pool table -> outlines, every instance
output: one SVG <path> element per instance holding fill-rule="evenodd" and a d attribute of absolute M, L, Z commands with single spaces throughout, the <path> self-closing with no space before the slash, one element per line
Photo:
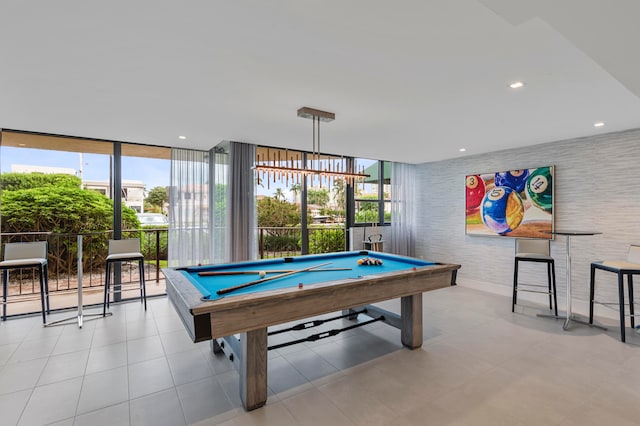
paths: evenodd
<path fill-rule="evenodd" d="M 257 409 L 267 402 L 267 327 L 292 321 L 337 311 L 352 312 L 357 308 L 366 307 L 368 316 L 383 315 L 383 321 L 401 330 L 401 343 L 412 350 L 422 345 L 422 293 L 454 284 L 456 272 L 460 265 L 438 263 L 379 252 L 354 251 L 212 265 L 163 269 L 168 297 L 174 306 L 193 342 L 213 340 L 212 346 L 216 352 L 223 346 L 232 351 L 234 360 L 240 372 L 240 394 L 245 410 Z M 401 314 L 398 315 L 369 304 L 401 297 Z M 359 265 L 357 261 L 364 258 L 378 259 L 382 265 Z M 224 293 L 227 289 L 258 281 L 249 286 Z M 240 339 L 228 337 L 240 334 Z"/>

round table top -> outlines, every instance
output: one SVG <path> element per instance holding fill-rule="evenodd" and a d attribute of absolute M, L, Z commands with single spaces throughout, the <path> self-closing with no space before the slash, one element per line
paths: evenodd
<path fill-rule="evenodd" d="M 602 234 L 602 232 L 594 231 L 590 231 L 568 230 L 555 230 L 553 231 L 541 231 L 544 233 L 556 235 L 577 236 L 586 236 Z"/>

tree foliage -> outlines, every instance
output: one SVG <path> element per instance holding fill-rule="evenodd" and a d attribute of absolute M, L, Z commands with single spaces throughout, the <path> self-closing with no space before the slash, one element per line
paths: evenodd
<path fill-rule="evenodd" d="M 300 212 L 298 206 L 289 202 L 269 197 L 261 198 L 257 203 L 258 225 L 260 227 L 280 227 L 295 226 L 300 223 Z"/>
<path fill-rule="evenodd" d="M 21 189 L 30 189 L 48 187 L 68 187 L 81 188 L 81 179 L 75 176 L 66 174 L 20 173 L 3 173 L 0 177 L 0 187 L 4 191 L 13 191 Z"/>
<path fill-rule="evenodd" d="M 144 201 L 145 211 L 152 211 L 162 213 L 164 209 L 165 204 L 169 202 L 168 196 L 168 192 L 166 187 L 154 187 L 149 191 L 147 196 Z"/>
<path fill-rule="evenodd" d="M 309 253 L 313 254 L 322 253 L 328 253 L 344 251 L 345 242 L 344 229 L 320 228 L 316 229 L 311 229 L 309 235 Z"/>
<path fill-rule="evenodd" d="M 330 197 L 329 192 L 326 188 L 316 189 L 311 188 L 307 190 L 307 199 L 309 204 L 313 204 L 321 206 L 325 206 L 329 203 Z"/>
<path fill-rule="evenodd" d="M 301 192 L 302 188 L 302 185 L 299 183 L 294 183 L 289 186 L 289 190 L 293 193 L 294 197 L 294 202 L 298 202 L 298 196 Z"/>
<path fill-rule="evenodd" d="M 11 233 L 32 232 L 76 233 L 111 230 L 113 222 L 113 202 L 105 196 L 94 191 L 81 189 L 81 180 L 75 176 L 65 175 L 23 174 L 11 173 L 7 181 L 9 186 L 3 187 L 0 211 L 2 218 L 2 231 Z M 134 210 L 123 205 L 122 212 L 123 228 L 137 228 L 139 223 Z M 2 182 L 4 185 L 6 175 L 2 174 Z M 23 177 L 22 184 L 19 177 Z"/>
<path fill-rule="evenodd" d="M 334 199 L 336 203 L 340 209 L 344 209 L 346 204 L 346 181 L 343 179 L 334 179 L 332 191 L 334 192 Z"/>
<path fill-rule="evenodd" d="M 3 233 L 47 232 L 57 234 L 77 234 L 111 230 L 113 226 L 113 201 L 96 191 L 82 189 L 80 179 L 74 176 L 49 174 L 22 174 L 12 173 L 0 176 L 0 181 L 3 185 L 0 202 L 1 228 Z M 50 261 L 50 270 L 71 272 L 74 263 L 69 259 L 76 259 L 77 249 L 74 239 L 62 239 L 57 246 L 53 257 Z M 84 247 L 97 255 L 84 257 L 86 268 L 103 264 L 109 234 L 105 233 L 103 236 L 91 238 L 91 247 Z M 136 229 L 140 225 L 134 210 L 123 205 L 122 210 L 122 229 Z"/>

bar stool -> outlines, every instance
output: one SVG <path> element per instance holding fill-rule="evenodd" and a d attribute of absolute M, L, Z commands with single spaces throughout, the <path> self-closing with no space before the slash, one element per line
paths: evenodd
<path fill-rule="evenodd" d="M 517 291 L 523 291 L 546 294 L 549 294 L 549 309 L 553 309 L 556 316 L 558 315 L 557 308 L 555 265 L 554 258 L 550 256 L 550 241 L 545 239 L 516 239 L 515 248 L 514 278 L 513 285 L 512 312 L 514 312 L 517 301 Z M 546 286 L 535 284 L 520 284 L 528 287 L 523 288 L 518 286 L 518 276 L 519 262 L 531 262 L 546 263 L 547 267 L 548 285 Z M 545 288 L 547 291 L 536 290 L 533 288 Z"/>
<path fill-rule="evenodd" d="M 3 306 L 2 321 L 6 320 L 6 312 L 9 271 L 14 269 L 33 268 L 38 268 L 39 274 L 41 304 L 43 323 L 46 324 L 46 315 L 49 311 L 48 273 L 47 252 L 47 241 L 39 241 L 36 242 L 6 243 L 4 247 L 4 260 L 0 262 L 0 269 L 2 272 L 3 294 Z"/>
<path fill-rule="evenodd" d="M 109 306 L 110 302 L 110 281 L 112 265 L 118 262 L 138 262 L 140 278 L 141 303 L 144 303 L 145 310 L 147 309 L 146 298 L 146 288 L 144 272 L 144 257 L 141 252 L 140 238 L 132 238 L 134 239 L 114 240 L 109 240 L 108 245 L 108 255 L 106 259 L 106 272 L 105 289 L 103 307 L 103 316 L 106 316 L 106 310 Z"/>
<path fill-rule="evenodd" d="M 629 312 L 631 327 L 635 327 L 634 314 L 633 275 L 640 274 L 640 245 L 631 245 L 629 249 L 626 261 L 600 261 L 591 263 L 590 286 L 590 300 L 589 323 L 593 325 L 593 315 L 594 303 L 605 305 L 609 305 L 613 303 L 601 302 L 595 301 L 595 272 L 597 269 L 617 274 L 618 288 L 618 300 L 620 324 L 620 337 L 622 342 L 625 342 L 625 306 L 624 283 L 624 276 L 627 276 L 627 282 L 629 301 Z"/>

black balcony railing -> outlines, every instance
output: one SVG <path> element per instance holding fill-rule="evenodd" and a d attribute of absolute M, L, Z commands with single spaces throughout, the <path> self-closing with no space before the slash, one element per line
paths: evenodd
<path fill-rule="evenodd" d="M 68 308 L 78 306 L 74 296 L 77 292 L 79 279 L 78 274 L 78 235 L 40 232 L 1 234 L 1 250 L 4 250 L 4 243 L 42 241 L 47 241 L 48 246 L 49 289 L 52 309 Z M 106 257 L 108 253 L 108 241 L 113 235 L 113 231 L 82 233 L 82 287 L 92 296 L 87 297 L 88 303 L 99 303 L 102 299 L 102 291 L 104 290 Z M 122 238 L 141 238 L 141 251 L 145 257 L 145 280 L 149 283 L 155 283 L 156 287 L 147 285 L 148 293 L 165 293 L 164 280 L 160 273 L 161 266 L 166 265 L 168 229 L 158 229 L 128 230 L 122 232 Z M 33 303 L 39 293 L 38 275 L 36 269 L 25 269 L 10 272 L 7 295 L 9 304 L 16 304 L 16 308 L 8 308 L 8 315 L 27 313 L 39 310 L 39 305 Z M 124 264 L 122 268 L 121 281 L 123 285 L 139 282 L 137 269 Z M 121 298 L 125 299 L 129 297 L 124 291 Z M 130 298 L 136 298 L 137 294 L 131 294 Z M 1 252 L 0 259 L 5 255 Z"/>

